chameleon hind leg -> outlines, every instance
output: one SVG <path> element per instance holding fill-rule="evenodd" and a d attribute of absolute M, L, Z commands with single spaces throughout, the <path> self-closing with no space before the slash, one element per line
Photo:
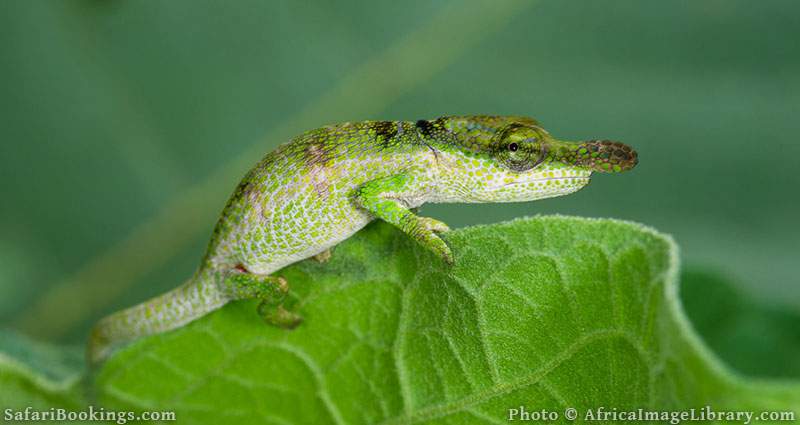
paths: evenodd
<path fill-rule="evenodd" d="M 261 301 L 257 309 L 258 314 L 269 324 L 288 329 L 294 328 L 302 322 L 302 317 L 285 309 L 283 305 L 289 291 L 288 283 L 284 278 L 266 275 L 260 275 L 236 270 L 228 273 L 224 280 L 225 292 L 233 299 L 257 299 Z"/>

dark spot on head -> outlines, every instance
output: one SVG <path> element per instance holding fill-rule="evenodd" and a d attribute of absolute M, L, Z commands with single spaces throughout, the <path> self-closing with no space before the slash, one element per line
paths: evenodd
<path fill-rule="evenodd" d="M 386 146 L 390 144 L 392 138 L 394 138 L 398 131 L 397 124 L 391 121 L 380 121 L 370 124 L 375 133 L 377 138 L 381 145 Z"/>
<path fill-rule="evenodd" d="M 432 135 L 433 127 L 433 125 L 430 121 L 426 120 L 418 120 L 415 124 L 420 133 L 424 136 L 429 137 Z"/>
<path fill-rule="evenodd" d="M 445 117 L 439 117 L 433 121 L 434 126 L 439 129 L 441 129 L 445 131 L 450 131 L 447 125 L 447 118 Z"/>

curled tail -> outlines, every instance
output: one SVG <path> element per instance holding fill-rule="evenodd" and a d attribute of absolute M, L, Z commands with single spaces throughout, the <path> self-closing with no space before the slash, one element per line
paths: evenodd
<path fill-rule="evenodd" d="M 102 319 L 94 326 L 89 339 L 87 350 L 87 358 L 90 364 L 95 364 L 107 358 L 115 347 L 122 343 L 141 337 L 171 330 L 190 322 L 223 306 L 229 300 L 220 290 L 213 273 L 197 272 L 195 276 L 177 288 L 140 304 L 115 313 Z"/>

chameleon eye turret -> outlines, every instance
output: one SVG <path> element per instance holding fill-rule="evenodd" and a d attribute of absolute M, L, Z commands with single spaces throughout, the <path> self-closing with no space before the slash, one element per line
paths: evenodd
<path fill-rule="evenodd" d="M 509 126 L 504 129 L 496 136 L 497 140 L 494 143 L 494 149 L 496 157 L 504 163 L 508 168 L 518 172 L 523 172 L 531 169 L 537 166 L 544 160 L 547 153 L 546 145 L 542 142 L 543 138 L 543 134 L 531 127 L 514 124 Z"/>

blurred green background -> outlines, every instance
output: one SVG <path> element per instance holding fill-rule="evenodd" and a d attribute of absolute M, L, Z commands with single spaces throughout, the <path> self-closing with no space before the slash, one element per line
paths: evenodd
<path fill-rule="evenodd" d="M 218 213 L 240 176 L 264 153 L 306 129 L 340 121 L 374 119 L 419 119 L 451 114 L 519 114 L 537 117 L 554 136 L 565 139 L 611 138 L 631 144 L 640 152 L 640 164 L 632 173 L 596 177 L 587 189 L 569 197 L 524 204 L 427 206 L 424 212 L 456 226 L 498 221 L 524 215 L 552 213 L 621 218 L 646 223 L 677 238 L 693 299 L 686 306 L 704 336 L 729 362 L 751 374 L 800 374 L 800 365 L 788 370 L 763 364 L 754 350 L 782 351 L 790 358 L 798 358 L 800 314 L 798 166 L 800 162 L 800 3 L 792 1 L 545 1 L 294 2 L 290 1 L 2 1 L 0 13 L 0 324 L 44 341 L 78 344 L 96 318 L 176 286 L 195 269 Z M 740 355 L 742 342 L 757 346 Z"/>

